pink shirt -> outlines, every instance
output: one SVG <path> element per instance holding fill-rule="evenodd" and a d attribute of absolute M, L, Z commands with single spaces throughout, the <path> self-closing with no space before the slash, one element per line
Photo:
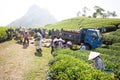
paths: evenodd
<path fill-rule="evenodd" d="M 25 33 L 24 36 L 24 38 L 28 38 L 29 37 L 29 33 Z"/>

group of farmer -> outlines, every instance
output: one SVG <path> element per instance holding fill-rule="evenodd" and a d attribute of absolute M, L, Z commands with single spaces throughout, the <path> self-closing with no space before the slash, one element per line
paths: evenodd
<path fill-rule="evenodd" d="M 70 41 L 66 41 L 61 38 L 62 37 L 57 37 L 55 35 L 51 42 L 51 46 L 50 44 L 51 48 L 51 55 L 53 53 L 56 48 L 70 48 L 71 50 L 72 46 L 72 42 Z"/>
<path fill-rule="evenodd" d="M 20 27 L 18 28 L 16 28 L 16 37 L 19 43 L 25 45 L 26 43 L 29 47 L 29 40 L 32 39 L 30 40 L 34 39 L 36 44 L 36 50 L 37 52 L 41 52 L 42 51 L 41 46 L 42 48 L 42 38 L 46 37 L 45 36 L 45 30 L 43 29 L 27 29 Z"/>
<path fill-rule="evenodd" d="M 16 28 L 15 32 L 16 34 L 16 39 L 17 39 L 19 43 L 25 45 L 23 44 L 28 44 L 29 46 L 29 35 L 30 37 L 29 32 L 27 29 L 20 27 L 21 28 Z"/>

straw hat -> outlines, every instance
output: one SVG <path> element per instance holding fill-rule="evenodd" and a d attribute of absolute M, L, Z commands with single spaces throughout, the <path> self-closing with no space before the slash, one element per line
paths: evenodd
<path fill-rule="evenodd" d="M 101 54 L 97 52 L 93 52 L 91 51 L 89 56 L 88 59 L 89 60 L 91 60 L 95 58 Z"/>

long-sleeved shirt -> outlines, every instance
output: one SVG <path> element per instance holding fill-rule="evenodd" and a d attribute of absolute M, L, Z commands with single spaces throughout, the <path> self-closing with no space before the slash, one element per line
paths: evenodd
<path fill-rule="evenodd" d="M 104 70 L 105 68 L 105 67 L 101 59 L 99 58 L 101 57 L 96 57 L 95 60 L 95 66 L 97 69 L 101 69 Z"/>

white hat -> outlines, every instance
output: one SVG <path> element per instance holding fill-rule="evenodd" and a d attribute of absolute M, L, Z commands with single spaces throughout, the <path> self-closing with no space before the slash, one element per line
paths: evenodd
<path fill-rule="evenodd" d="M 55 42 L 59 40 L 56 38 L 52 41 Z"/>
<path fill-rule="evenodd" d="M 93 52 L 91 51 L 89 56 L 88 59 L 89 60 L 91 60 L 95 58 L 101 54 L 97 52 Z"/>
<path fill-rule="evenodd" d="M 42 35 L 38 32 L 37 31 L 37 36 L 41 36 Z"/>
<path fill-rule="evenodd" d="M 64 42 L 65 41 L 61 38 L 57 40 L 60 41 Z"/>
<path fill-rule="evenodd" d="M 67 42 L 68 45 L 72 45 L 72 42 L 70 41 Z"/>

